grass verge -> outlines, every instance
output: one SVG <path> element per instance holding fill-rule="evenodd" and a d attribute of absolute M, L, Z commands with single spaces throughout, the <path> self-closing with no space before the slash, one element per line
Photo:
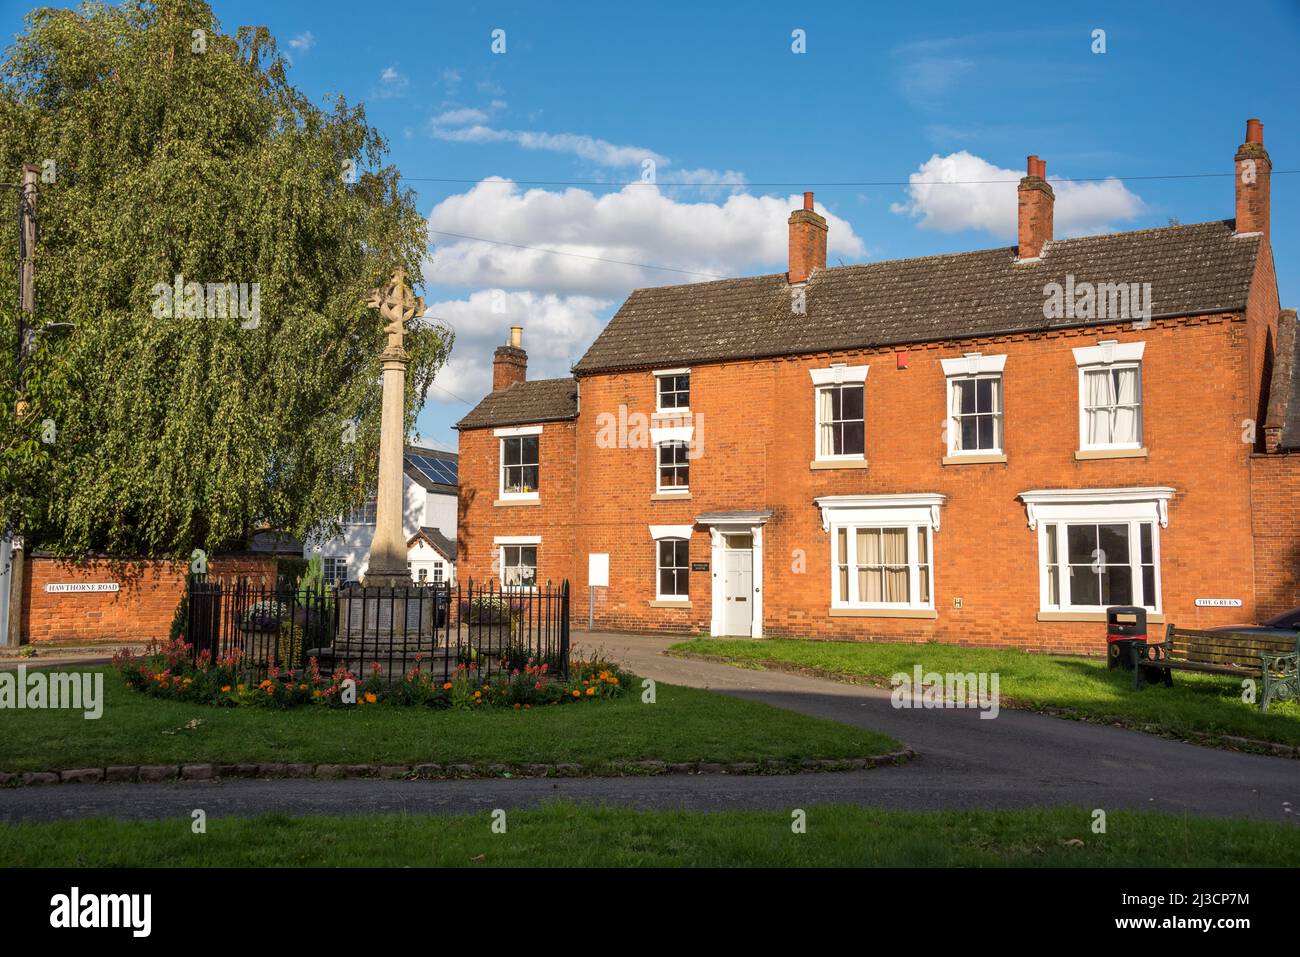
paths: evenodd
<path fill-rule="evenodd" d="M 111 765 L 197 763 L 357 763 L 576 764 L 597 773 L 608 764 L 643 760 L 729 762 L 854 758 L 891 751 L 901 746 L 887 736 L 697 689 L 657 683 L 655 704 L 643 703 L 639 684 L 617 700 L 519 710 L 461 711 L 382 705 L 337 710 L 314 707 L 277 711 L 251 707 L 220 708 L 156 699 L 129 690 L 114 669 L 103 669 L 105 706 L 99 720 L 85 720 L 80 711 L 52 710 L 5 711 L 0 747 L 0 770 L 14 771 L 105 767 Z"/>
<path fill-rule="evenodd" d="M 251 818 L 209 819 L 206 834 L 193 835 L 189 818 L 147 822 L 97 820 L 0 826 L 0 862 L 19 867 L 517 866 L 536 867 L 729 866 L 1113 867 L 1117 866 L 1300 867 L 1300 827 L 1260 822 L 1191 818 L 1148 812 L 1115 812 L 1107 816 L 1107 834 L 1092 834 L 1090 812 L 1080 808 L 955 812 L 902 812 L 843 806 L 808 807 L 806 834 L 792 834 L 791 813 L 759 811 L 647 811 L 557 803 L 538 809 L 509 812 L 506 834 L 492 834 L 488 814 L 456 816 L 293 817 L 281 814 Z"/>
<path fill-rule="evenodd" d="M 1262 713 L 1256 704 L 1243 702 L 1241 684 L 1229 677 L 1175 672 L 1173 687 L 1153 686 L 1135 692 L 1132 672 L 1108 669 L 1104 660 L 1053 656 L 1010 650 L 974 649 L 942 644 L 862 643 L 780 639 L 749 640 L 697 639 L 673 645 L 669 653 L 715 659 L 746 667 L 764 666 L 785 667 L 827 676 L 888 686 L 890 676 L 901 671 L 910 675 L 919 663 L 927 673 L 998 673 L 1002 706 L 1044 711 L 1066 717 L 1122 723 L 1145 730 L 1156 730 L 1187 739 L 1201 734 L 1238 736 L 1295 746 L 1300 744 L 1300 705 L 1294 702 L 1274 703 L 1269 714 Z"/>

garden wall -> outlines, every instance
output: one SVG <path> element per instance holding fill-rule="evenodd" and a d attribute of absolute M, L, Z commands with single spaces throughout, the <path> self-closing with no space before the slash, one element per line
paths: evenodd
<path fill-rule="evenodd" d="M 187 562 L 166 560 L 98 559 L 74 561 L 38 554 L 28 556 L 23 586 L 22 642 L 74 641 L 113 642 L 167 639 L 171 622 L 185 587 Z M 209 558 L 209 578 L 230 580 L 245 577 L 255 584 L 274 585 L 276 558 L 260 554 L 228 554 Z M 88 590 L 116 584 L 119 590 Z"/>

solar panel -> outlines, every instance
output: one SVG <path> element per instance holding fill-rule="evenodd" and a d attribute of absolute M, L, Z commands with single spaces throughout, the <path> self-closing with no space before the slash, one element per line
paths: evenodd
<path fill-rule="evenodd" d="M 430 481 L 441 484 L 454 485 L 458 484 L 458 471 L 456 463 L 427 456 L 413 454 L 408 457 L 412 464 Z"/>

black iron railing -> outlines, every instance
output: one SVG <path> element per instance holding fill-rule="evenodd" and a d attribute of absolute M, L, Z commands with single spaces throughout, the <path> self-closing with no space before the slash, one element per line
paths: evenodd
<path fill-rule="evenodd" d="M 567 678 L 570 651 L 568 582 L 525 589 L 503 589 L 493 584 L 422 584 L 396 588 L 344 586 L 257 585 L 244 579 L 226 582 L 195 576 L 190 579 L 187 639 L 195 658 L 207 651 L 215 660 L 237 653 L 249 671 L 262 677 L 273 667 L 298 672 L 314 658 L 324 674 L 343 668 L 362 678 L 375 673 L 393 682 L 414 668 L 448 678 L 462 665 L 484 677 L 546 663 L 550 672 Z"/>

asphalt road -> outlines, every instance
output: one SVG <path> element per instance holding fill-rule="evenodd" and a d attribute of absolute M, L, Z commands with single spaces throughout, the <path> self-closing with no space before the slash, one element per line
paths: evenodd
<path fill-rule="evenodd" d="M 741 808 L 786 809 L 831 802 L 906 809 L 957 809 L 1071 805 L 1089 809 L 1154 809 L 1199 815 L 1300 821 L 1300 761 L 1217 750 L 1117 728 L 1007 710 L 991 721 L 972 710 L 895 710 L 886 691 L 777 672 L 756 671 L 659 655 L 667 639 L 599 634 L 579 643 L 598 646 L 639 674 L 667 682 L 702 687 L 889 734 L 915 748 L 918 757 L 908 765 L 859 772 L 766 776 L 673 775 L 647 778 L 491 779 L 445 781 L 331 780 L 240 780 L 164 784 L 71 785 L 0 790 L 0 820 L 50 820 L 103 816 L 143 820 L 187 815 L 201 807 L 209 817 L 283 811 L 299 814 L 458 813 L 533 806 L 558 799 L 658 808 L 726 809 Z"/>

